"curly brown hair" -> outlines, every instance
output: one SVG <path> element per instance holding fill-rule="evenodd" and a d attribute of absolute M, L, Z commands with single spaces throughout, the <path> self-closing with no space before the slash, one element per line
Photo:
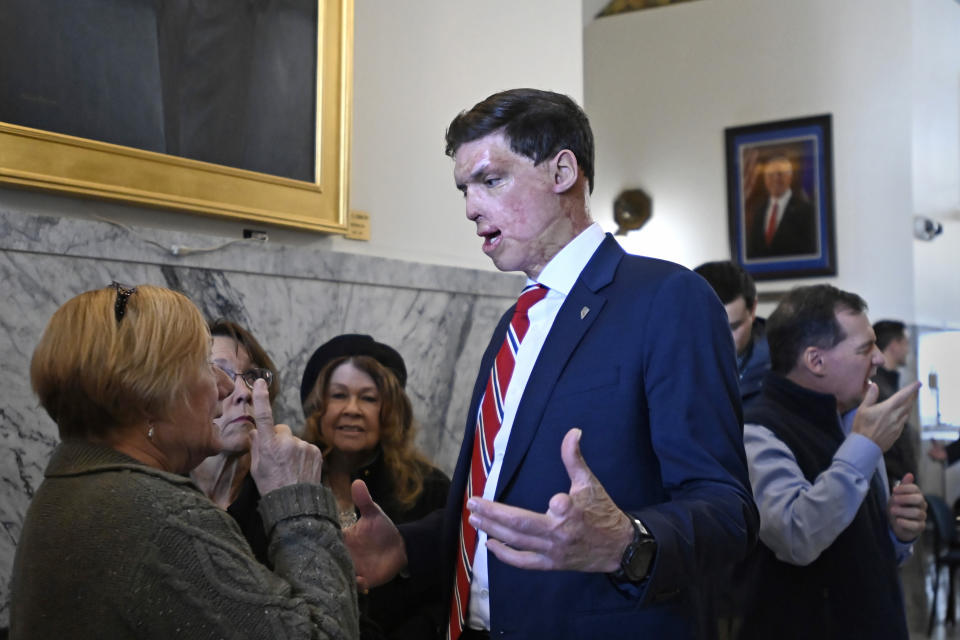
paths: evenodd
<path fill-rule="evenodd" d="M 371 377 L 379 392 L 381 403 L 379 415 L 380 437 L 379 443 L 386 467 L 391 476 L 395 489 L 394 499 L 401 508 L 411 508 L 423 490 L 424 470 L 429 468 L 429 462 L 413 445 L 415 432 L 412 406 L 408 397 L 394 374 L 371 356 L 356 355 L 336 358 L 323 367 L 312 390 L 308 394 L 304 405 L 307 415 L 303 438 L 317 445 L 325 457 L 332 453 L 332 445 L 324 441 L 321 429 L 321 421 L 326 408 L 330 379 L 334 371 L 341 365 L 348 362 Z"/>

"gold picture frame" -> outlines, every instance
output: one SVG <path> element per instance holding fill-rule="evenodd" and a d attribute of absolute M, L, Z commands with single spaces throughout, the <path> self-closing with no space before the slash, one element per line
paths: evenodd
<path fill-rule="evenodd" d="M 18 125 L 0 121 L 0 184 L 209 215 L 233 220 L 250 221 L 297 229 L 342 234 L 347 232 L 350 125 L 352 90 L 353 0 L 317 0 L 317 68 L 315 113 L 316 129 L 314 181 L 298 180 Z"/>

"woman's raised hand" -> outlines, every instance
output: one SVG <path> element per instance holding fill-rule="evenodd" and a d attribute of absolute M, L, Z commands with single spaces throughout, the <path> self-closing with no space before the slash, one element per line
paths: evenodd
<path fill-rule="evenodd" d="M 260 379 L 255 382 L 252 392 L 254 420 L 257 428 L 251 432 L 251 473 L 261 494 L 265 495 L 271 491 L 285 486 L 302 483 L 321 484 L 322 454 L 315 445 L 308 443 L 293 435 L 287 424 L 274 424 L 268 389 L 264 380 Z"/>

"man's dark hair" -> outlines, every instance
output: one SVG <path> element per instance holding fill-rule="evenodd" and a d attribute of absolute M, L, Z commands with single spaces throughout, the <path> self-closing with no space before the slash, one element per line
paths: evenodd
<path fill-rule="evenodd" d="M 479 139 L 502 129 L 509 141 L 511 150 L 532 160 L 536 165 L 565 149 L 572 151 L 576 158 L 581 172 L 586 176 L 589 189 L 592 194 L 594 174 L 594 141 L 588 118 L 582 109 L 567 95 L 524 87 L 493 94 L 467 111 L 461 112 L 451 123 L 446 132 L 446 155 L 453 157 L 461 145 Z"/>
<path fill-rule="evenodd" d="M 802 352 L 810 345 L 829 350 L 847 337 L 836 317 L 838 312 L 863 313 L 867 308 L 866 302 L 856 294 L 841 290 L 831 285 L 823 284 L 794 288 L 787 294 L 767 320 L 767 337 L 771 353 L 772 370 L 781 374 L 787 374 L 792 370 Z"/>
<path fill-rule="evenodd" d="M 873 325 L 873 329 L 876 335 L 876 343 L 880 351 L 884 351 L 889 344 L 894 341 L 899 340 L 905 337 L 905 323 L 894 320 L 882 320 L 877 322 Z"/>
<path fill-rule="evenodd" d="M 747 310 L 753 309 L 756 299 L 756 287 L 752 276 L 741 266 L 731 261 L 715 261 L 702 264 L 694 269 L 696 273 L 703 277 L 716 293 L 720 300 L 725 305 L 730 303 L 743 296 Z"/>

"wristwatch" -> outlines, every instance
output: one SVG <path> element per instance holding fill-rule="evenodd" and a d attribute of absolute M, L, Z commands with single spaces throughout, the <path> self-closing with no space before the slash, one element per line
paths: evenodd
<path fill-rule="evenodd" d="M 624 551 L 619 569 L 610 575 L 614 581 L 638 583 L 646 579 L 657 550 L 657 545 L 656 541 L 640 520 L 627 514 L 634 529 L 634 538 Z"/>

